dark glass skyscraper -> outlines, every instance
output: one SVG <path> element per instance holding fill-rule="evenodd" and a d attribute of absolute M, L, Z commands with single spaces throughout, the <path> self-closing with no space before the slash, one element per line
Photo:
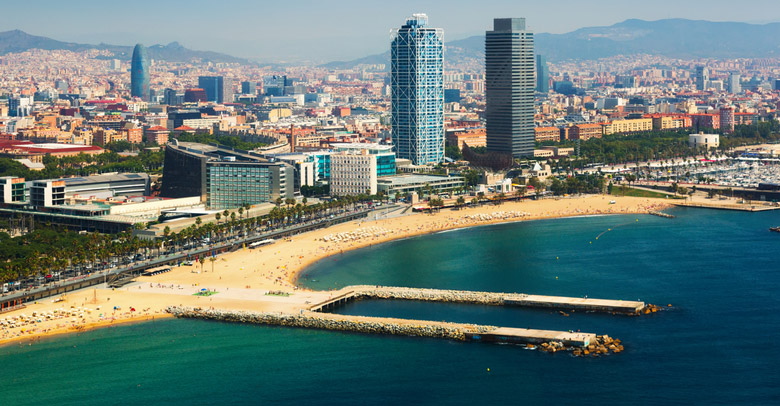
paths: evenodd
<path fill-rule="evenodd" d="M 145 101 L 150 101 L 150 87 L 149 59 L 146 49 L 143 44 L 139 44 L 134 47 L 131 64 L 131 96 L 140 98 Z"/>
<path fill-rule="evenodd" d="M 536 55 L 536 90 L 541 93 L 545 93 L 545 94 L 549 92 L 549 72 L 545 57 L 542 55 Z"/>
<path fill-rule="evenodd" d="M 486 45 L 485 49 L 486 67 L 485 81 L 486 99 L 486 127 L 487 151 L 510 154 L 514 157 L 524 157 L 533 156 L 534 141 L 534 46 L 533 33 L 526 30 L 524 18 L 494 18 L 494 30 L 486 32 Z"/>
<path fill-rule="evenodd" d="M 232 90 L 233 83 L 232 79 L 225 78 L 222 76 L 199 76 L 199 88 L 205 89 L 208 101 L 219 103 L 233 103 L 233 88 Z"/>

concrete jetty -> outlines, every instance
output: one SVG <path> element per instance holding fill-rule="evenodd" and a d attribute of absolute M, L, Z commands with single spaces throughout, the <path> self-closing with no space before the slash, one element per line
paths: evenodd
<path fill-rule="evenodd" d="M 494 326 L 431 321 L 373 317 L 310 312 L 303 311 L 297 314 L 280 312 L 270 313 L 171 306 L 165 310 L 179 318 L 197 318 L 221 321 L 318 329 L 355 332 L 369 334 L 412 336 L 420 337 L 441 338 L 459 341 L 498 342 L 520 344 L 555 344 L 561 349 L 585 348 L 597 340 L 597 335 L 588 333 L 498 327 Z"/>
<path fill-rule="evenodd" d="M 309 311 L 326 311 L 351 300 L 360 299 L 382 299 L 428 301 L 450 303 L 460 303 L 490 305 L 547 308 L 562 310 L 571 310 L 594 311 L 635 315 L 640 314 L 646 307 L 645 302 L 586 298 L 534 295 L 515 293 L 484 292 L 476 291 L 449 290 L 397 287 L 369 286 L 348 286 L 333 293 L 328 300 L 309 306 Z"/>
<path fill-rule="evenodd" d="M 568 347 L 587 347 L 591 342 L 595 342 L 597 335 L 592 333 L 570 332 L 547 330 L 530 329 L 501 327 L 481 334 L 467 333 L 467 338 L 477 341 L 514 343 L 519 344 L 539 344 L 547 342 L 559 342 Z"/>

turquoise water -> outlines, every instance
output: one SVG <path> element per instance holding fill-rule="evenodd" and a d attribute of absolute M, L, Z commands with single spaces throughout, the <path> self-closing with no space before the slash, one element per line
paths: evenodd
<path fill-rule="evenodd" d="M 483 404 L 489 402 L 544 404 L 602 403 L 611 404 L 780 404 L 780 357 L 775 346 L 780 333 L 780 280 L 778 258 L 780 235 L 768 232 L 768 226 L 780 225 L 780 213 L 747 213 L 675 208 L 673 220 L 647 216 L 607 216 L 506 224 L 448 232 L 398 241 L 337 256 L 314 265 L 303 280 L 309 287 L 326 288 L 356 283 L 535 293 L 540 294 L 636 299 L 674 307 L 658 314 L 637 318 L 573 312 L 568 318 L 551 311 L 410 302 L 362 301 L 340 309 L 342 313 L 470 322 L 493 325 L 587 331 L 622 338 L 626 352 L 596 359 L 575 358 L 567 354 L 546 354 L 509 345 L 493 345 L 404 337 L 386 337 L 185 320 L 169 320 L 112 328 L 47 340 L 33 345 L 0 347 L 0 405 L 84 404 L 247 404 L 270 403 L 313 404 Z"/>

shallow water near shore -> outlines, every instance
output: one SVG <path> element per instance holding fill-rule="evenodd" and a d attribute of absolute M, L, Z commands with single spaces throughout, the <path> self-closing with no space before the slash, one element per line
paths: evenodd
<path fill-rule="evenodd" d="M 297 404 L 483 404 L 489 402 L 560 404 L 602 402 L 606 404 L 773 404 L 780 402 L 780 356 L 775 349 L 780 323 L 780 236 L 767 230 L 780 224 L 780 212 L 748 213 L 685 208 L 671 210 L 677 219 L 630 215 L 544 220 L 472 228 L 396 241 L 327 258 L 309 268 L 299 281 L 316 290 L 355 284 L 370 284 L 512 292 L 636 300 L 674 307 L 649 316 L 636 317 L 570 312 L 568 317 L 552 311 L 483 306 L 362 300 L 337 310 L 344 313 L 589 332 L 621 338 L 627 351 L 601 358 L 576 358 L 564 353 L 548 354 L 513 346 L 455 342 L 422 338 L 392 337 L 233 324 L 194 320 L 166 320 L 123 326 L 46 339 L 31 346 L 17 344 L 0 348 L 0 404 L 190 404 L 283 402 Z"/>

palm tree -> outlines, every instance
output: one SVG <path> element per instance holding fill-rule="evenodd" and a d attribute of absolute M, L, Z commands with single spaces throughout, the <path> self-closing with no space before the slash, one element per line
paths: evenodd
<path fill-rule="evenodd" d="M 201 256 L 198 260 L 199 264 L 200 262 L 201 268 L 201 272 L 203 272 L 203 265 L 205 261 L 205 257 L 203 256 Z"/>
<path fill-rule="evenodd" d="M 459 210 L 462 209 L 462 208 L 465 203 L 465 199 L 463 196 L 459 196 L 456 201 L 456 203 L 458 207 Z"/>
<path fill-rule="evenodd" d="M 216 213 L 215 218 L 217 223 L 219 223 L 220 219 L 221 219 L 221 215 L 220 213 Z"/>

